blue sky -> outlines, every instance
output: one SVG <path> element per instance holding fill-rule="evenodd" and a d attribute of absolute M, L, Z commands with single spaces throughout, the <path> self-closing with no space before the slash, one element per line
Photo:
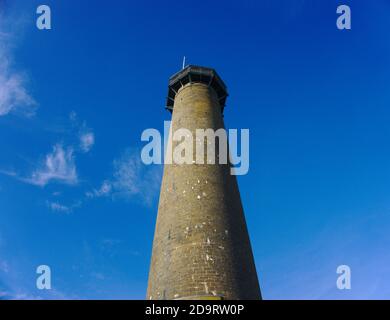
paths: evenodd
<path fill-rule="evenodd" d="M 300 0 L 270 1 L 109 1 L 45 1 L 52 9 L 52 31 L 42 31 L 35 28 L 36 10 L 41 1 L 26 0 L 0 1 L 0 296 L 7 298 L 143 299 L 145 295 L 162 168 L 158 166 L 146 167 L 139 162 L 140 134 L 147 128 L 163 129 L 163 121 L 171 119 L 164 106 L 169 76 L 179 70 L 185 54 L 188 63 L 214 67 L 227 84 L 230 94 L 225 111 L 225 122 L 228 128 L 250 128 L 250 172 L 238 179 L 264 299 L 382 299 L 390 297 L 390 125 L 390 55 L 389 20 L 390 2 L 386 0 L 366 1 Z M 42 264 L 50 265 L 52 273 L 52 291 L 42 291 L 35 288 L 36 267 Z M 352 8 L 352 31 L 341 31 L 336 28 L 336 7 L 346 3 Z M 352 290 L 342 292 L 336 288 L 336 267 L 343 264 L 350 265 L 352 272 Z"/>

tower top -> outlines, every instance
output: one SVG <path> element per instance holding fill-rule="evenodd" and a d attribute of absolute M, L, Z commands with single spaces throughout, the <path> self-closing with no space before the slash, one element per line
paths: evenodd
<path fill-rule="evenodd" d="M 223 112 L 228 94 L 226 86 L 215 70 L 211 68 L 192 65 L 188 65 L 183 69 L 171 76 L 169 80 L 168 91 L 168 95 L 166 105 L 166 109 L 172 112 L 174 104 L 175 97 L 179 89 L 185 85 L 189 83 L 202 83 L 214 89 L 218 97 L 219 103 L 221 107 L 221 112 Z"/>

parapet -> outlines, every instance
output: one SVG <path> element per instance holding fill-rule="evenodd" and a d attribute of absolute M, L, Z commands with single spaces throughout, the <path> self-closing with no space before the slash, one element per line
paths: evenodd
<path fill-rule="evenodd" d="M 173 111 L 175 97 L 180 88 L 189 83 L 202 83 L 214 89 L 218 97 L 218 99 L 221 109 L 221 113 L 223 113 L 228 95 L 227 88 L 222 80 L 214 69 L 200 66 L 189 65 L 177 73 L 170 77 L 168 88 L 168 95 L 166 104 L 166 108 L 171 112 Z"/>

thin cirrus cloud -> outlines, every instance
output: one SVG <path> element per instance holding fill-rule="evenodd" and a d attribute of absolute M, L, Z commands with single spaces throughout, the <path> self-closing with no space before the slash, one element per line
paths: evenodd
<path fill-rule="evenodd" d="M 68 207 L 57 202 L 51 202 L 47 201 L 47 205 L 52 211 L 56 212 L 65 213 L 69 213 L 71 212 L 71 208 Z"/>
<path fill-rule="evenodd" d="M 27 79 L 23 72 L 17 71 L 14 67 L 12 62 L 13 60 L 12 52 L 8 45 L 12 42 L 12 34 L 6 31 L 4 27 L 5 24 L 4 15 L 0 13 L 0 116 L 4 116 L 12 113 L 27 116 L 31 116 L 35 114 L 37 103 L 28 92 L 26 85 Z"/>
<path fill-rule="evenodd" d="M 103 181 L 100 187 L 86 193 L 87 198 L 111 197 L 114 199 L 123 199 L 128 200 L 132 199 L 141 201 L 141 203 L 147 206 L 150 206 L 158 193 L 161 177 L 161 168 L 156 166 L 147 166 L 141 162 L 140 152 L 136 150 L 127 149 L 121 156 L 113 161 L 113 173 L 111 179 Z"/>
<path fill-rule="evenodd" d="M 95 142 L 95 137 L 93 132 L 92 131 L 88 131 L 80 134 L 80 147 L 81 151 L 85 153 L 89 152 L 92 148 Z"/>
<path fill-rule="evenodd" d="M 24 181 L 24 182 L 39 186 L 45 186 L 51 182 L 56 182 L 68 184 L 70 185 L 78 183 L 78 177 L 75 163 L 74 152 L 72 147 L 65 148 L 60 144 L 55 145 L 50 153 L 46 155 L 45 161 L 33 172 L 30 178 L 20 179 Z"/>
<path fill-rule="evenodd" d="M 110 181 L 106 180 L 102 183 L 102 184 L 100 188 L 96 189 L 94 189 L 91 191 L 86 192 L 87 199 L 88 198 L 97 198 L 107 196 L 111 194 L 112 190 L 112 184 Z"/>
<path fill-rule="evenodd" d="M 4 116 L 10 113 L 16 113 L 21 114 L 27 116 L 31 116 L 35 114 L 35 109 L 36 103 L 34 99 L 28 94 L 24 84 L 25 81 L 22 75 L 15 73 L 10 73 L 9 71 L 2 61 L 0 61 L 0 116 Z M 0 60 L 1 58 L 2 53 L 0 51 Z"/>
<path fill-rule="evenodd" d="M 69 206 L 65 205 L 55 201 L 54 202 L 50 201 L 46 201 L 46 204 L 49 209 L 54 212 L 68 214 L 72 213 L 74 209 L 80 207 L 81 205 L 81 201 L 76 202 L 73 204 Z"/>
<path fill-rule="evenodd" d="M 95 139 L 94 132 L 87 127 L 85 123 L 81 125 L 75 120 L 77 116 L 73 111 L 71 114 L 71 122 L 76 132 L 73 131 L 72 136 L 76 136 L 78 141 L 67 145 L 60 143 L 55 144 L 52 149 L 37 166 L 30 175 L 21 176 L 15 170 L 0 170 L 0 173 L 17 179 L 20 181 L 37 186 L 43 187 L 51 183 L 55 183 L 71 185 L 75 185 L 79 182 L 75 159 L 77 153 L 86 153 L 91 150 L 95 143 Z M 54 206 L 53 211 L 61 211 L 61 208 L 55 208 Z"/>
<path fill-rule="evenodd" d="M 85 121 L 83 122 L 80 121 L 76 112 L 72 111 L 69 116 L 69 119 L 74 130 L 78 131 L 79 147 L 79 151 L 84 152 L 82 153 L 87 153 L 91 150 L 95 143 L 95 135 L 92 129 L 90 129 L 87 125 Z"/>

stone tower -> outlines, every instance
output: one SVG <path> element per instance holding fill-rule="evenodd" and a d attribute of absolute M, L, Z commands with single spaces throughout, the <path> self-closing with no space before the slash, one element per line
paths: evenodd
<path fill-rule="evenodd" d="M 147 299 L 186 299 L 191 300 L 216 299 L 262 299 L 236 178 L 230 171 L 230 164 L 207 164 L 194 163 L 190 164 L 165 164 L 160 197 L 147 292 Z M 226 86 L 213 69 L 195 66 L 189 66 L 170 77 L 167 105 L 167 109 L 173 113 L 168 144 L 174 149 L 180 142 L 172 140 L 172 136 L 177 129 L 186 128 L 193 134 L 193 146 L 199 145 L 206 150 L 208 140 L 195 141 L 195 129 L 224 129 L 223 114 L 227 93 Z M 218 146 L 215 153 L 218 160 Z"/>

